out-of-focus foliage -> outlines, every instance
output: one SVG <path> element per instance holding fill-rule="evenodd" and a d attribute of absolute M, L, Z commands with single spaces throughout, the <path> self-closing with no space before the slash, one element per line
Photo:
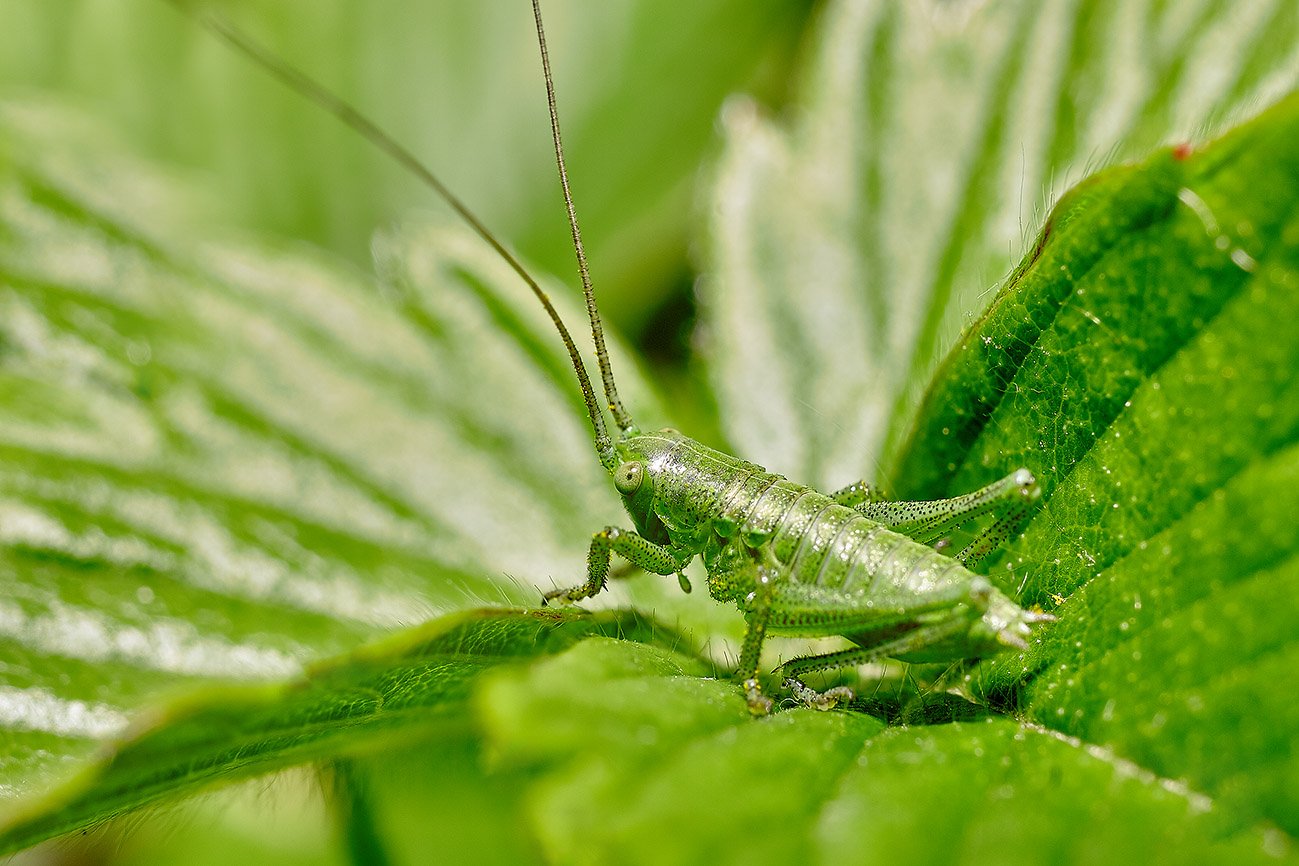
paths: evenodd
<path fill-rule="evenodd" d="M 0 788 L 7 850 L 203 788 L 307 761 L 320 768 L 320 787 L 296 833 L 227 822 L 260 861 L 335 862 L 342 854 L 316 839 L 332 822 L 356 859 L 417 863 L 451 846 L 468 862 L 1082 861 L 1123 856 L 1205 863 L 1288 857 L 1295 827 L 1292 683 L 1295 483 L 1299 106 L 1293 98 L 1209 146 L 1201 135 L 1292 87 L 1299 65 L 1290 3 L 901 4 L 841 2 L 822 10 L 789 117 L 772 122 L 749 102 L 731 102 L 710 220 L 702 324 L 724 432 L 737 452 L 833 487 L 883 464 L 899 493 L 932 496 L 971 488 L 1024 464 L 1048 491 L 1041 511 L 990 573 L 1062 617 L 1030 651 L 978 664 L 947 694 L 889 678 L 851 713 L 788 712 L 754 723 L 718 666 L 737 614 L 639 578 L 620 591 L 642 614 L 446 613 L 536 597 L 532 586 L 576 582 L 589 532 L 618 518 L 559 342 L 508 271 L 460 228 L 435 221 L 377 235 L 377 274 L 281 240 L 212 239 L 182 181 L 128 161 L 76 112 L 29 93 L 9 99 L 0 119 Z M 195 162 L 251 166 L 220 191 L 229 219 L 322 239 L 361 234 L 392 204 L 391 178 L 308 110 L 301 114 L 165 9 L 141 8 L 139 37 L 107 4 L 0 4 L 41 41 L 6 35 L 5 76 L 71 82 L 100 98 L 115 86 L 90 58 L 109 55 L 157 86 L 129 90 L 170 107 L 131 134 Z M 789 44 L 757 15 L 716 52 L 732 9 L 722 1 L 672 24 L 637 6 L 575 19 L 558 6 L 549 24 L 586 50 L 560 64 L 561 98 L 575 103 L 571 157 L 599 257 L 627 258 L 619 280 L 675 271 L 682 212 L 719 98 Z M 293 8 L 231 8 L 308 66 L 314 51 L 357 58 L 332 82 L 381 115 L 413 101 L 370 79 L 393 57 L 363 62 L 371 49 L 463 72 L 465 88 L 412 88 L 474 107 L 473 81 L 534 63 L 524 15 L 513 48 L 479 49 L 480 11 L 458 11 L 469 31 L 437 28 L 443 51 L 416 51 L 417 13 L 396 28 L 381 9 L 329 3 L 299 31 Z M 453 164 L 528 254 L 551 270 L 569 267 L 548 199 L 543 107 L 514 93 L 460 126 L 424 113 L 402 121 L 470 141 Z M 663 400 L 621 343 L 614 362 L 634 414 L 649 427 L 699 412 Z M 148 828 L 115 842 L 112 822 L 96 855 L 143 864 L 209 845 L 206 829 L 187 829 L 153 849 Z M 1032 240 L 1041 199 L 1104 159 L 1144 155 L 1173 135 L 1194 140 L 1077 186 Z M 983 318 L 958 341 L 955 329 L 1022 249 L 1029 251 Z M 358 215 L 321 205 L 303 179 L 333 176 Z M 522 146 L 492 125 L 517 113 L 539 136 Z M 535 156 L 536 171 L 491 156 L 487 142 Z M 217 821 L 203 800 L 184 805 L 187 828 Z M 568 293 L 553 287 L 565 318 L 581 321 Z M 178 95 L 190 76 L 211 108 Z M 938 348 L 956 347 L 931 378 Z"/>

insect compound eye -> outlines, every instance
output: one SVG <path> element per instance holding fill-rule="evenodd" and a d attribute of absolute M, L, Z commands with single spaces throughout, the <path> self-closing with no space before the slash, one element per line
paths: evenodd
<path fill-rule="evenodd" d="M 641 463 L 634 462 L 627 462 L 620 465 L 613 476 L 616 489 L 624 495 L 634 494 L 641 486 L 644 480 L 644 469 Z"/>

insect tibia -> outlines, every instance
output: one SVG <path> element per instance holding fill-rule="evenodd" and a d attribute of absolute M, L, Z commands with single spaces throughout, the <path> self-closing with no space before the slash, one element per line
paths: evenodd
<path fill-rule="evenodd" d="M 632 531 L 610 526 L 594 534 L 588 553 L 587 582 L 572 588 L 552 590 L 544 595 L 543 604 L 551 601 L 574 602 L 593 597 L 603 590 L 608 577 L 613 553 L 617 553 L 633 565 L 652 573 L 662 575 L 679 574 L 690 560 L 671 547 L 652 542 Z"/>
<path fill-rule="evenodd" d="M 972 565 L 1011 536 L 1018 524 L 1042 493 L 1032 472 L 1025 468 L 1020 469 L 974 492 L 948 499 L 914 502 L 864 498 L 861 493 L 863 481 L 835 493 L 836 501 L 854 508 L 865 516 L 922 543 L 933 543 L 972 520 L 990 514 L 995 521 L 957 556 L 964 562 Z"/>

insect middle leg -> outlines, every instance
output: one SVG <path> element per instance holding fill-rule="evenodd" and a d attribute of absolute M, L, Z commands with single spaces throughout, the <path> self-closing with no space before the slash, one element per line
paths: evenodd
<path fill-rule="evenodd" d="M 638 567 L 655 574 L 664 575 L 676 574 L 684 569 L 692 557 L 669 546 L 654 543 L 632 531 L 609 526 L 593 536 L 588 555 L 587 582 L 574 587 L 549 591 L 543 595 L 543 605 L 553 600 L 574 602 L 595 596 L 605 587 L 609 574 L 612 554 L 617 553 Z"/>
<path fill-rule="evenodd" d="M 1010 538 L 1041 492 L 1030 470 L 1022 468 L 1001 479 L 969 494 L 947 499 L 927 501 L 888 501 L 874 488 L 861 482 L 846 487 L 832 495 L 837 502 L 854 508 L 868 518 L 923 543 L 931 543 L 970 520 L 986 514 L 994 515 L 995 520 L 955 557 L 966 564 L 975 564 Z"/>
<path fill-rule="evenodd" d="M 737 675 L 741 676 L 750 712 L 756 715 L 765 715 L 771 710 L 772 701 L 762 694 L 758 678 L 761 651 L 772 612 L 772 600 L 775 583 L 775 573 L 770 567 L 755 562 L 753 566 L 754 595 L 746 616 L 747 628 L 743 641 Z"/>
<path fill-rule="evenodd" d="M 737 539 L 725 540 L 714 538 L 715 547 L 705 551 L 704 560 L 708 570 L 709 592 L 718 600 L 734 600 L 740 604 L 747 626 L 742 643 L 736 676 L 742 683 L 750 712 L 756 716 L 768 714 L 773 702 L 762 693 L 759 676 L 762 649 L 770 622 L 775 612 L 773 600 L 782 582 L 781 567 L 766 544 L 750 545 Z"/>

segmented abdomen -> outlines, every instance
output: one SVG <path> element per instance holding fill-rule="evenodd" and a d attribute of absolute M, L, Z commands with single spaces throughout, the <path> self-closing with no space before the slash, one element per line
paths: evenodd
<path fill-rule="evenodd" d="M 744 515 L 739 522 L 740 538 L 766 537 L 778 561 L 787 569 L 787 579 L 795 582 L 848 590 L 867 590 L 875 586 L 924 594 L 953 579 L 961 580 L 970 574 L 957 561 L 867 518 L 852 508 L 838 504 L 827 495 L 764 472 L 761 480 L 752 477 L 732 491 L 725 508 L 730 515 Z"/>

